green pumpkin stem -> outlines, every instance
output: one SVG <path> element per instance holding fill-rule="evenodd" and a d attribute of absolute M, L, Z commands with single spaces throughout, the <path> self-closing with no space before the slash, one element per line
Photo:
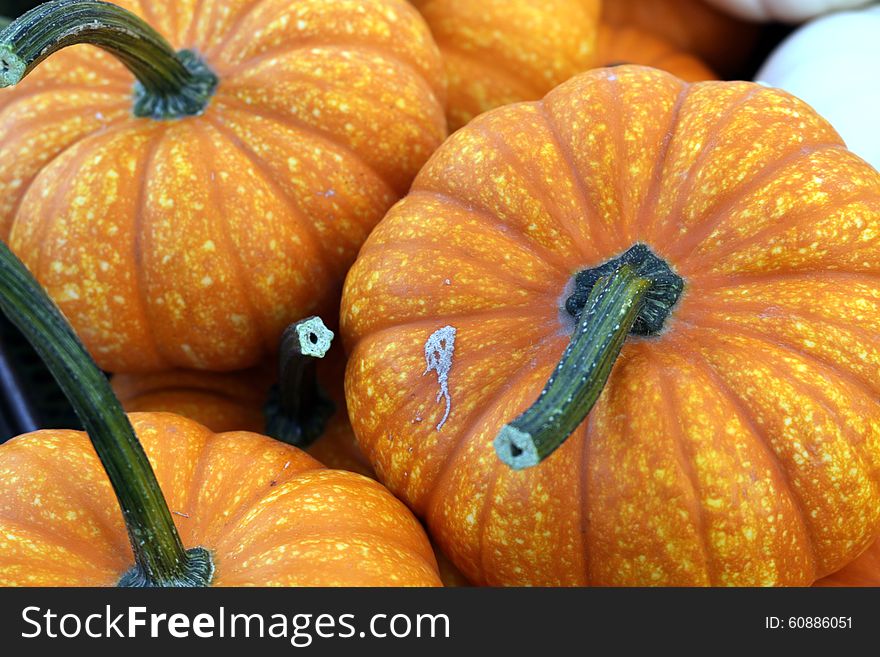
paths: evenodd
<path fill-rule="evenodd" d="M 589 294 L 568 347 L 537 401 L 521 415 L 503 427 L 494 441 L 495 450 L 501 460 L 515 470 L 525 469 L 539 464 L 557 449 L 584 420 L 600 396 L 623 345 L 641 312 L 652 284 L 652 279 L 638 274 L 631 264 L 623 264 L 613 272 L 598 279 Z"/>
<path fill-rule="evenodd" d="M 119 586 L 205 586 L 210 582 L 214 569 L 210 554 L 201 547 L 185 551 L 156 477 L 129 420 L 111 389 L 107 378 L 99 369 L 59 310 L 17 257 L 0 240 L 0 308 L 28 339 L 51 372 L 77 413 L 108 476 L 120 505 L 135 557 L 135 567 L 119 581 Z"/>
<path fill-rule="evenodd" d="M 317 363 L 329 351 L 334 335 L 319 317 L 311 317 L 290 325 L 282 335 L 279 364 L 279 383 L 271 392 L 265 409 L 267 435 L 304 449 L 309 446 L 323 434 L 327 421 L 335 411 L 335 406 L 322 390 L 317 379 Z"/>
<path fill-rule="evenodd" d="M 99 47 L 115 55 L 136 77 L 134 111 L 135 116 L 158 119 L 172 119 L 201 114 L 206 108 L 218 85 L 218 78 L 195 53 L 186 50 L 176 53 L 166 40 L 143 20 L 127 10 L 112 4 L 95 0 L 53 0 L 31 10 L 13 22 L 0 33 L 0 88 L 16 85 L 46 58 L 66 47 L 79 44 L 88 44 Z"/>

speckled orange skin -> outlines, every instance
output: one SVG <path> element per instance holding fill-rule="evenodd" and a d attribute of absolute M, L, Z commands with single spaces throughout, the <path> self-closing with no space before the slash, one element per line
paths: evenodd
<path fill-rule="evenodd" d="M 409 196 L 393 208 L 370 237 L 348 277 L 342 305 L 342 333 L 351 354 L 345 388 L 355 433 L 381 480 L 423 517 L 441 548 L 474 583 L 497 585 L 807 585 L 853 560 L 880 531 L 880 174 L 846 150 L 836 132 L 804 103 L 786 94 L 750 83 L 707 82 L 690 86 L 659 70 L 626 66 L 588 72 L 559 87 L 541 102 L 505 107 L 481 117 L 448 140 L 420 173 Z M 536 399 L 568 343 L 573 321 L 560 311 L 572 275 L 618 255 L 642 240 L 684 276 L 686 289 L 660 337 L 628 340 L 596 407 L 564 446 L 538 467 L 516 473 L 499 461 L 491 444 L 500 429 Z M 444 325 L 458 331 L 448 382 L 452 413 L 438 431 L 445 410 L 435 371 L 426 372 L 425 343 Z"/>
<path fill-rule="evenodd" d="M 326 469 L 304 452 L 260 435 L 244 432 L 215 434 L 192 420 L 166 413 L 136 413 L 129 416 L 153 466 L 186 547 L 203 546 L 212 552 L 216 568 L 214 586 L 439 586 L 435 557 L 419 523 L 400 502 L 373 480 L 349 472 Z M 84 432 L 43 431 L 21 436 L 0 447 L 0 586 L 113 586 L 134 562 L 122 518 L 107 477 Z"/>
<path fill-rule="evenodd" d="M 880 587 L 880 541 L 877 541 L 862 555 L 841 570 L 818 581 L 815 585 L 821 587 Z"/>
<path fill-rule="evenodd" d="M 563 81 L 595 65 L 595 43 L 600 4 L 598 0 L 426 0 L 410 0 L 424 16 L 443 54 L 448 80 L 447 116 L 450 130 L 458 129 L 480 113 L 513 102 L 537 100 Z"/>
<path fill-rule="evenodd" d="M 111 383 L 114 392 L 127 412 L 150 411 L 169 412 L 185 416 L 202 424 L 215 432 L 242 431 L 261 433 L 265 431 L 265 418 L 263 408 L 269 396 L 269 389 L 278 380 L 275 368 L 266 366 L 240 372 L 220 373 L 180 370 L 148 374 L 125 374 L 113 376 Z M 318 365 L 319 380 L 336 405 L 337 410 L 326 426 L 325 433 L 306 451 L 327 467 L 352 471 L 371 477 L 375 476 L 357 444 L 345 408 L 343 381 L 345 362 L 341 347 L 333 349 Z"/>
<path fill-rule="evenodd" d="M 599 32 L 597 49 L 599 66 L 630 64 L 649 66 L 669 72 L 683 80 L 693 82 L 717 79 L 716 75 L 697 58 L 677 48 L 670 43 L 644 30 L 631 27 L 617 27 L 601 25 Z"/>
<path fill-rule="evenodd" d="M 653 33 L 682 51 L 692 53 L 725 76 L 739 76 L 743 65 L 749 57 L 757 40 L 759 26 L 733 17 L 701 0 L 606 0 L 602 5 L 602 23 L 617 27 L 634 27 Z"/>
<path fill-rule="evenodd" d="M 445 137 L 443 61 L 422 18 L 403 0 L 200 0 L 123 0 L 118 3 L 144 17 L 177 48 L 196 49 L 222 79 L 205 115 L 172 122 L 132 118 L 132 75 L 111 56 L 91 46 L 75 46 L 50 57 L 16 88 L 0 91 L 0 233 L 58 303 L 101 367 L 112 372 L 153 371 L 174 368 L 233 370 L 254 366 L 275 349 L 283 328 L 293 320 L 335 309 L 342 279 L 368 232 L 408 187 L 415 174 Z"/>

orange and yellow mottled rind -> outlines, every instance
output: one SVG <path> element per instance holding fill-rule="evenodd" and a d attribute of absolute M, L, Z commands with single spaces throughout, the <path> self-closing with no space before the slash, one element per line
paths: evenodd
<path fill-rule="evenodd" d="M 388 491 L 371 479 L 349 472 L 326 469 L 304 452 L 252 432 L 213 433 L 202 425 L 171 413 L 134 413 L 130 417 L 154 469 L 185 547 L 204 546 L 212 553 L 216 568 L 213 586 L 437 586 L 440 582 L 433 550 L 418 521 Z M 84 432 L 43 431 L 21 436 L 0 447 L 0 586 L 113 586 L 133 562 L 123 519 L 106 476 Z"/>
<path fill-rule="evenodd" d="M 437 542 L 472 582 L 493 585 L 808 585 L 857 557 L 880 532 L 880 174 L 848 152 L 834 130 L 802 102 L 782 92 L 747 83 L 708 82 L 690 85 L 658 70 L 628 66 L 583 73 L 538 102 L 493 110 L 451 137 L 420 173 L 409 196 L 395 206 L 369 238 L 346 281 L 341 330 L 351 353 L 345 388 L 355 433 L 381 479 L 425 519 Z M 514 473 L 499 461 L 491 445 L 499 429 L 535 400 L 567 344 L 573 321 L 559 311 L 574 273 L 610 260 L 639 241 L 647 244 L 686 279 L 685 291 L 661 336 L 629 339 L 594 411 L 563 446 L 539 467 Z M 439 430 L 445 410 L 434 371 L 426 371 L 425 346 L 431 334 L 447 325 L 457 330 L 448 381 L 452 412 Z"/>
<path fill-rule="evenodd" d="M 415 174 L 445 137 L 445 83 L 441 56 L 418 12 L 403 0 L 354 1 L 206 0 L 199 2 L 120 0 L 120 4 L 146 19 L 176 47 L 196 50 L 220 77 L 219 89 L 202 116 L 162 122 L 132 117 L 133 77 L 109 54 L 89 46 L 73 46 L 50 57 L 16 88 L 0 91 L 0 238 L 5 239 L 60 306 L 102 368 L 112 372 L 151 371 L 173 368 L 232 370 L 255 366 L 275 348 L 284 325 L 310 314 L 334 313 L 340 284 L 365 237 L 392 204 L 406 191 Z"/>
<path fill-rule="evenodd" d="M 598 0 L 420 0 L 410 0 L 424 16 L 443 55 L 448 82 L 447 117 L 451 131 L 458 129 L 480 113 L 514 102 L 536 100 L 567 79 L 595 65 L 596 37 L 600 5 Z"/>
<path fill-rule="evenodd" d="M 599 28 L 597 44 L 597 66 L 616 66 L 626 64 L 648 66 L 666 71 L 685 81 L 693 82 L 717 79 L 717 75 L 695 56 L 676 47 L 671 43 L 647 30 L 628 25 L 613 26 L 603 23 Z"/>

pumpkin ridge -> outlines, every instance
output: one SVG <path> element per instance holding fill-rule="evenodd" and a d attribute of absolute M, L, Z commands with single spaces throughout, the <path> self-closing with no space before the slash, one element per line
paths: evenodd
<path fill-rule="evenodd" d="M 135 209 L 133 219 L 133 242 L 136 298 L 142 309 L 144 321 L 143 329 L 145 338 L 151 343 L 152 349 L 163 367 L 169 366 L 175 360 L 166 354 L 162 341 L 158 340 L 153 329 L 154 318 L 148 291 L 148 281 L 150 275 L 145 266 L 143 241 L 146 221 L 146 204 L 148 196 L 148 185 L 151 177 L 150 173 L 157 158 L 159 150 L 167 134 L 164 124 L 160 124 L 160 128 L 152 133 L 143 148 L 144 153 L 140 167 L 140 172 L 135 199 Z"/>
<path fill-rule="evenodd" d="M 667 411 L 672 431 L 669 437 L 674 446 L 677 461 L 688 482 L 694 501 L 694 513 L 692 517 L 695 532 L 704 561 L 705 574 L 711 586 L 720 584 L 719 569 L 714 551 L 708 536 L 708 522 L 703 504 L 702 488 L 693 462 L 694 458 L 685 438 L 681 420 L 683 416 L 682 406 L 677 394 L 677 390 L 673 382 L 671 373 L 665 368 L 657 366 L 656 360 L 652 352 L 647 352 L 647 356 L 660 381 L 662 404 Z"/>
<path fill-rule="evenodd" d="M 462 48 L 454 40 L 449 40 L 443 35 L 440 39 L 432 30 L 432 34 L 439 48 L 446 53 L 452 53 L 454 57 L 464 60 L 470 70 L 481 70 L 490 72 L 492 78 L 503 78 L 504 82 L 516 90 L 519 97 L 526 98 L 539 98 L 543 96 L 543 90 L 531 82 L 532 78 L 523 75 L 501 57 L 496 57 L 491 66 L 480 60 L 478 53 Z"/>
<path fill-rule="evenodd" d="M 798 308 L 793 310 L 787 308 L 786 313 L 794 320 L 803 319 L 818 323 L 826 324 L 842 331 L 851 332 L 862 337 L 866 341 L 870 342 L 873 338 L 867 335 L 867 332 L 855 323 L 851 324 L 845 323 L 808 311 Z M 761 304 L 744 304 L 740 301 L 724 309 L 725 315 L 752 315 L 762 313 L 767 307 Z M 860 381 L 866 390 L 872 390 L 871 394 L 880 399 L 880 383 L 876 384 L 862 376 L 848 370 L 835 370 L 835 372 L 846 373 Z M 784 338 L 762 333 L 755 329 L 747 329 L 738 324 L 735 331 L 739 332 L 747 330 L 767 341 L 782 341 Z M 699 329 L 711 323 L 713 328 L 722 328 L 719 324 L 698 319 L 688 323 L 695 329 Z M 831 363 L 822 360 L 829 367 L 834 369 Z M 726 324 L 722 327 L 730 331 L 730 326 Z M 785 342 L 793 347 L 797 348 L 795 343 Z M 705 308 L 710 309 L 708 303 Z"/>
<path fill-rule="evenodd" d="M 356 532 L 345 532 L 345 541 L 373 538 L 372 544 L 380 543 L 415 558 L 429 570 L 433 568 L 432 560 L 437 563 L 433 553 L 429 555 L 422 551 L 406 545 L 402 540 L 363 527 Z M 289 547 L 310 542 L 336 538 L 342 533 L 338 528 L 317 529 L 277 543 L 267 544 L 263 542 L 261 552 L 249 554 L 247 560 L 261 561 L 264 556 L 282 546 Z M 235 564 L 237 566 L 222 574 L 226 576 L 259 570 L 249 568 L 244 572 L 244 564 Z M 224 562 L 220 561 L 218 565 L 222 569 Z"/>
<path fill-rule="evenodd" d="M 547 128 L 563 160 L 567 165 L 566 173 L 571 179 L 573 183 L 572 188 L 578 198 L 579 213 L 581 217 L 598 216 L 598 211 L 589 200 L 585 182 L 580 174 L 569 143 L 562 136 L 554 116 L 543 100 L 539 100 L 535 105 Z M 588 259 L 601 260 L 601 254 L 611 248 L 608 242 L 610 238 L 605 232 L 605 226 L 602 222 L 602 229 L 591 235 L 591 242 L 595 242 L 595 249 Z M 577 235 L 569 228 L 568 232 L 574 236 Z M 581 244 L 584 240 L 579 238 L 575 241 Z"/>
<path fill-rule="evenodd" d="M 390 48 L 378 47 L 367 42 L 351 41 L 331 41 L 321 37 L 313 37 L 299 40 L 296 44 L 285 44 L 271 50 L 261 52 L 233 65 L 225 70 L 232 79 L 266 60 L 315 48 L 331 51 L 336 50 L 350 50 L 377 57 L 392 62 L 410 74 L 412 79 L 430 93 L 435 100 L 442 105 L 445 95 L 440 88 L 435 88 L 427 76 L 427 72 L 419 70 L 415 64 L 402 58 Z M 331 88 L 322 81 L 309 79 L 309 83 L 319 85 L 323 89 Z M 368 92 L 373 89 L 370 88 L 364 91 Z"/>
<path fill-rule="evenodd" d="M 188 29 L 182 36 L 182 44 L 184 48 L 191 48 L 194 44 L 197 34 L 197 30 L 202 20 L 204 7 L 209 0 L 196 0 L 191 11 L 191 18 Z"/>
<path fill-rule="evenodd" d="M 706 373 L 721 395 L 729 400 L 743 426 L 748 429 L 753 441 L 765 452 L 772 467 L 793 505 L 797 510 L 798 523 L 809 549 L 808 560 L 810 574 L 808 579 L 813 582 L 817 577 L 819 563 L 817 549 L 814 540 L 814 533 L 808 519 L 809 515 L 799 493 L 792 484 L 790 476 L 780 462 L 776 453 L 763 430 L 758 423 L 753 412 L 704 356 L 696 354 L 686 356 L 686 360 Z"/>
<path fill-rule="evenodd" d="M 468 444 L 483 428 L 482 424 L 486 419 L 504 399 L 507 394 L 516 387 L 520 380 L 531 374 L 528 363 L 524 363 L 511 373 L 503 377 L 507 379 L 506 383 L 501 385 L 491 396 L 483 400 L 475 417 L 459 435 L 455 445 L 444 460 L 434 477 L 434 484 L 424 502 L 420 505 L 412 504 L 419 514 L 429 519 L 435 515 L 435 501 L 446 486 L 446 481 L 453 472 L 455 463 L 461 456 Z M 550 343 L 554 341 L 555 335 L 541 340 L 534 345 L 534 351 L 539 352 Z"/>
<path fill-rule="evenodd" d="M 658 236 L 657 227 L 659 213 L 657 209 L 663 185 L 663 174 L 668 164 L 672 145 L 678 132 L 683 108 L 691 91 L 691 85 L 683 84 L 670 112 L 670 118 L 652 174 L 651 182 L 648 187 L 640 208 L 636 211 L 635 222 L 643 227 L 643 233 L 647 237 L 646 242 L 654 244 L 657 248 L 666 251 L 669 245 Z"/>
<path fill-rule="evenodd" d="M 522 290 L 527 290 L 534 293 L 532 297 L 541 298 L 550 296 L 545 285 L 523 278 L 516 278 L 514 274 L 509 272 L 500 270 L 491 263 L 484 263 L 479 260 L 479 254 L 473 254 L 466 251 L 463 247 L 447 243 L 436 245 L 427 243 L 423 240 L 418 238 L 397 239 L 384 247 L 387 252 L 397 255 L 424 255 L 432 252 L 453 253 L 460 257 L 464 261 L 476 261 L 477 265 L 481 272 L 485 272 L 485 281 L 493 280 L 503 281 Z M 554 300 L 560 295 L 552 295 Z M 506 305 L 498 309 L 506 308 Z"/>
<path fill-rule="evenodd" d="M 225 33 L 212 35 L 216 43 L 206 54 L 206 56 L 212 56 L 220 54 L 224 46 L 230 43 L 238 37 L 244 23 L 250 15 L 273 0 L 256 0 L 245 6 L 242 7 L 235 19 L 225 27 Z M 219 3 L 214 0 L 214 14 Z M 212 21 L 212 32 L 215 31 L 213 28 L 214 23 Z M 286 8 L 287 12 L 291 9 Z"/>
<path fill-rule="evenodd" d="M 44 550 L 48 547 L 52 551 L 58 549 L 64 553 L 77 557 L 82 562 L 95 560 L 95 545 L 86 542 L 79 538 L 52 533 L 47 529 L 19 517 L 15 518 L 10 518 L 3 516 L 0 520 L 0 532 L 9 527 L 19 530 L 32 536 L 40 538 L 43 543 L 40 548 Z M 116 564 L 104 564 L 103 567 L 112 571 L 115 567 L 124 568 L 130 564 L 121 558 Z M 70 565 L 66 562 L 49 569 L 62 576 Z M 112 573 L 103 581 L 103 586 L 113 586 L 115 582 Z M 0 579 L 0 587 L 10 586 L 7 580 Z M 3 554 L 0 558 L 0 564 L 7 560 L 9 555 Z M 114 551 L 107 550 L 107 557 Z M 85 563 L 80 566 L 87 571 Z"/>
<path fill-rule="evenodd" d="M 347 158 L 364 163 L 364 167 L 396 198 L 400 195 L 393 185 L 381 175 L 352 147 L 347 144 L 333 140 L 335 136 L 290 115 L 286 115 L 266 107 L 260 107 L 258 111 L 254 106 L 245 105 L 234 95 L 226 94 L 221 97 L 219 93 L 215 105 L 216 111 L 224 108 L 243 115 L 252 115 L 257 118 L 294 128 L 313 139 L 322 143 L 327 151 L 342 154 Z M 213 116 L 212 124 L 217 127 L 217 117 Z"/>
<path fill-rule="evenodd" d="M 760 86 L 742 82 L 742 92 L 734 98 L 727 101 L 727 105 L 719 115 L 711 123 L 711 130 L 706 130 L 711 136 L 702 146 L 699 154 L 693 162 L 688 166 L 686 179 L 676 188 L 675 200 L 669 213 L 655 224 L 655 230 L 662 232 L 665 228 L 671 233 L 673 228 L 679 228 L 678 219 L 682 214 L 686 200 L 691 197 L 697 176 L 705 164 L 710 161 L 719 142 L 722 132 L 736 117 L 738 111 L 763 90 Z M 718 83 L 708 82 L 703 85 L 710 86 Z"/>
<path fill-rule="evenodd" d="M 840 427 L 841 437 L 854 457 L 849 463 L 858 465 L 859 471 L 865 475 L 875 499 L 880 498 L 880 478 L 870 463 L 866 461 L 864 450 L 864 440 L 859 441 L 857 433 L 850 423 L 844 420 L 838 406 L 831 401 L 827 395 L 819 391 L 814 384 L 794 378 L 786 380 L 791 387 L 800 392 L 818 406 L 835 422 L 835 426 Z M 842 563 L 838 557 L 837 567 L 829 570 L 827 566 L 821 571 L 817 568 L 813 577 L 814 581 L 842 567 L 840 564 L 853 560 L 858 556 L 858 552 L 854 553 L 850 552 L 846 559 Z M 800 356 L 799 352 L 777 343 L 770 343 L 776 352 L 781 351 Z M 880 523 L 880 513 L 874 515 L 874 522 L 875 532 Z M 734 349 L 741 353 L 744 349 L 742 345 L 734 344 Z M 719 338 L 712 336 L 716 341 L 727 346 L 731 343 L 723 343 Z M 777 352 L 774 356 L 777 362 L 781 358 Z M 816 359 L 806 358 L 812 362 Z"/>
<path fill-rule="evenodd" d="M 118 529 L 105 523 L 100 513 L 96 513 L 96 508 L 91 502 L 88 496 L 83 495 L 79 489 L 68 485 L 63 486 L 70 496 L 76 501 L 76 506 L 86 510 L 100 531 L 104 538 L 108 553 L 113 553 L 121 538 L 123 547 L 128 547 L 128 540 L 123 536 L 121 537 Z M 40 471 L 51 472 L 52 464 L 31 450 L 19 449 L 19 455 L 37 465 Z M 39 529 L 40 525 L 30 522 L 24 523 L 18 520 L 19 524 L 31 527 L 35 530 Z M 126 565 L 130 565 L 130 559 L 123 559 Z M 83 542 L 80 538 L 76 542 Z"/>
<path fill-rule="evenodd" d="M 867 479 L 872 482 L 877 497 L 880 498 L 880 471 L 876 473 L 865 453 L 865 438 L 861 439 L 847 421 L 842 417 L 837 405 L 824 393 L 814 385 L 798 379 L 788 378 L 789 385 L 800 391 L 819 405 L 836 420 L 835 424 L 841 428 L 849 438 L 848 442 L 860 463 L 861 470 L 868 475 Z M 850 372 L 833 367 L 826 359 L 803 350 L 783 339 L 765 336 L 754 330 L 738 326 L 735 333 L 766 344 L 775 351 L 782 351 L 811 362 L 827 373 L 830 372 L 864 394 L 865 398 L 877 404 L 877 393 L 858 377 Z M 704 336 L 707 332 L 711 339 L 726 346 L 731 344 L 720 340 L 714 332 L 729 328 L 722 325 L 707 323 L 702 327 Z M 744 348 L 740 345 L 734 345 L 740 352 Z"/>
<path fill-rule="evenodd" d="M 797 146 L 788 153 L 782 155 L 759 172 L 737 187 L 728 190 L 724 199 L 708 211 L 701 221 L 693 226 L 669 247 L 675 258 L 685 259 L 693 254 L 701 245 L 727 218 L 727 213 L 735 207 L 737 202 L 757 191 L 766 183 L 771 181 L 783 170 L 798 163 L 803 158 L 807 158 L 827 150 L 846 150 L 841 144 L 828 142 L 806 146 Z M 733 251 L 751 244 L 750 240 L 759 238 L 765 229 L 778 228 L 782 221 L 777 224 L 771 224 L 753 235 L 743 238 L 737 243 L 728 245 Z M 719 255 L 717 251 L 712 251 L 713 259 Z"/>
<path fill-rule="evenodd" d="M 508 231 L 502 230 L 498 225 L 502 220 L 493 211 L 482 204 L 478 205 L 459 198 L 447 192 L 434 190 L 419 184 L 418 178 L 407 198 L 421 194 L 425 195 L 435 200 L 441 200 L 445 203 L 453 205 L 472 215 L 481 219 L 484 226 L 509 238 L 514 241 L 526 251 L 538 258 L 548 262 L 548 266 L 554 266 L 559 271 L 568 273 L 570 269 L 564 261 L 562 255 L 538 243 L 531 240 L 521 231 L 506 223 L 503 225 L 511 227 Z"/>
<path fill-rule="evenodd" d="M 724 259 L 745 251 L 760 244 L 762 240 L 772 237 L 775 231 L 783 231 L 801 228 L 803 223 L 809 223 L 816 215 L 818 210 L 821 215 L 821 207 L 809 208 L 810 213 L 797 215 L 790 213 L 777 222 L 768 224 L 750 236 L 744 237 L 734 243 L 728 243 L 724 248 L 720 247 L 707 253 L 694 253 L 681 268 L 696 268 L 701 266 L 710 255 L 712 260 L 717 263 L 723 263 Z M 836 200 L 840 207 L 864 201 L 870 201 L 876 195 L 876 191 L 869 188 L 859 188 L 850 195 Z M 814 270 L 821 273 L 825 276 L 824 270 Z M 700 244 L 696 244 L 695 250 L 699 249 Z M 718 224 L 723 222 L 723 215 Z M 862 273 L 857 271 L 851 273 Z"/>
<path fill-rule="evenodd" d="M 49 202 L 50 211 L 44 215 L 34 236 L 34 243 L 39 244 L 45 243 L 52 230 L 60 220 L 62 214 L 59 210 L 59 205 L 73 185 L 73 177 L 70 172 L 82 165 L 83 161 L 91 154 L 85 143 L 90 138 L 102 138 L 113 136 L 118 132 L 123 132 L 128 126 L 121 122 L 117 126 L 104 132 L 93 132 L 76 141 L 50 161 L 55 162 L 66 153 L 71 153 L 70 160 L 63 168 L 60 177 L 63 182 Z M 44 280 L 44 263 L 46 249 L 37 249 L 37 258 L 31 270 L 38 279 Z M 11 244 L 15 226 L 19 223 L 17 215 L 26 196 L 22 194 L 15 209 L 15 214 L 9 237 Z M 28 187 L 28 195 L 35 181 L 44 173 L 49 163 L 46 163 L 34 177 Z M 79 152 L 73 151 L 76 147 Z"/>
<path fill-rule="evenodd" d="M 228 141 L 235 146 L 248 161 L 252 163 L 256 170 L 281 201 L 288 206 L 297 223 L 305 228 L 316 247 L 315 254 L 325 272 L 325 276 L 337 275 L 328 259 L 327 248 L 313 224 L 310 215 L 301 205 L 298 199 L 292 194 L 279 182 L 278 178 L 262 158 L 249 146 L 240 139 L 229 126 L 213 117 L 208 117 L 208 122 L 215 129 Z M 269 347 L 269 353 L 275 352 L 276 347 L 274 343 L 264 331 Z M 250 280 L 242 271 L 241 278 Z M 239 261 L 239 270 L 243 269 L 243 263 Z"/>
<path fill-rule="evenodd" d="M 241 502 L 238 509 L 227 517 L 222 526 L 217 532 L 218 536 L 224 537 L 229 533 L 230 529 L 235 527 L 242 519 L 249 512 L 269 495 L 277 491 L 279 487 L 304 474 L 320 470 L 326 470 L 325 466 L 316 461 L 315 465 L 307 468 L 303 467 L 299 469 L 291 468 L 285 470 L 283 466 L 274 480 L 275 484 L 268 483 L 261 490 L 257 490 L 246 500 Z M 220 434 L 216 434 L 211 442 L 215 442 L 218 437 L 227 437 L 231 433 L 240 433 L 238 432 L 226 432 Z M 248 464 L 238 467 L 238 472 L 247 473 Z M 216 544 L 212 550 L 217 551 Z"/>
<path fill-rule="evenodd" d="M 15 224 L 17 223 L 16 218 L 23 202 L 26 197 L 44 169 L 48 167 L 65 153 L 78 146 L 81 142 L 90 137 L 94 136 L 97 132 L 90 132 L 84 134 L 57 153 L 43 164 L 40 169 L 35 172 L 23 187 L 19 195 L 11 209 L 9 215 L 9 223 L 7 233 L 3 238 L 10 241 L 12 240 L 12 234 Z M 120 118 L 119 122 L 107 127 L 109 129 L 115 128 L 124 120 Z M 69 174 L 69 169 L 65 169 L 65 174 Z M 65 175 L 66 178 L 70 177 Z"/>
<path fill-rule="evenodd" d="M 246 267 L 242 261 L 239 249 L 235 248 L 232 238 L 233 228 L 226 213 L 221 211 L 217 214 L 220 230 L 215 234 L 227 253 L 226 260 L 240 288 L 246 292 L 242 296 L 247 314 L 258 328 L 264 355 L 273 353 L 277 345 L 267 317 L 258 311 L 252 299 L 256 296 L 250 277 L 245 273 Z M 267 174 L 261 165 L 256 162 L 256 155 L 240 140 L 234 135 L 221 128 L 210 116 L 206 116 L 206 121 L 220 136 L 237 150 L 261 172 L 265 178 Z M 206 137 L 204 126 L 199 125 L 198 138 L 202 146 L 216 153 L 216 148 L 212 141 Z M 217 185 L 210 185 L 208 192 L 217 208 L 225 207 Z M 272 188 L 277 190 L 275 184 L 269 184 Z M 267 182 L 274 183 L 274 178 Z M 299 218 L 300 213 L 293 213 Z"/>
<path fill-rule="evenodd" d="M 361 343 L 363 338 L 370 338 L 382 337 L 387 333 L 393 333 L 403 329 L 417 328 L 421 327 L 434 329 L 441 324 L 452 324 L 452 320 L 463 318 L 476 319 L 492 319 L 508 317 L 515 312 L 517 317 L 521 318 L 528 309 L 533 305 L 529 303 L 522 306 L 512 306 L 501 308 L 494 307 L 474 312 L 463 311 L 459 313 L 452 313 L 434 317 L 426 317 L 398 320 L 388 320 L 388 323 L 372 325 L 365 335 L 360 336 L 353 342 L 346 342 L 346 353 L 352 353 Z M 534 314 L 535 319 L 540 320 L 542 313 L 536 310 Z"/>

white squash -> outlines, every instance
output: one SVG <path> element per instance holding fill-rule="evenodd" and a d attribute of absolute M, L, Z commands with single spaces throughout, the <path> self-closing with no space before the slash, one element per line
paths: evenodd
<path fill-rule="evenodd" d="M 859 11 L 845 12 L 818 19 L 801 28 L 784 41 L 769 58 L 757 75 L 757 81 L 786 90 L 810 104 L 834 126 L 852 150 L 880 170 L 880 34 L 880 5 Z"/>
<path fill-rule="evenodd" d="M 799 22 L 810 19 L 823 14 L 843 9 L 851 9 L 869 4 L 870 0 L 707 0 L 708 2 L 741 18 L 757 21 L 770 21 Z"/>

